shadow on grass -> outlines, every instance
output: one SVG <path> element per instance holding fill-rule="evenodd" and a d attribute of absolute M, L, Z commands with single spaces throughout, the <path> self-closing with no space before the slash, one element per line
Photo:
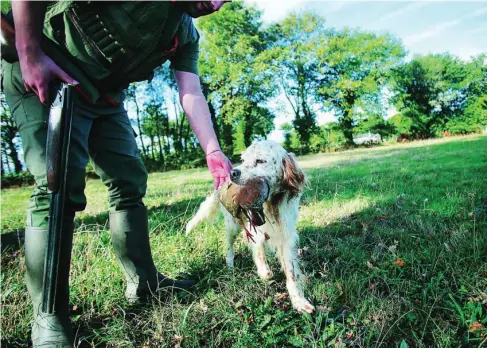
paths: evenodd
<path fill-rule="evenodd" d="M 1 252 L 3 257 L 5 253 L 12 253 L 17 251 L 23 246 L 25 238 L 25 229 L 18 229 L 16 230 L 7 232 L 7 233 L 0 234 Z"/>
<path fill-rule="evenodd" d="M 179 218 L 181 222 L 184 222 L 184 218 L 196 211 L 199 204 L 203 201 L 205 197 L 201 196 L 190 199 L 178 201 L 170 204 L 163 204 L 148 207 L 148 212 L 149 220 L 155 216 L 162 213 L 171 219 Z M 75 233 L 87 232 L 90 233 L 98 233 L 97 228 L 93 228 L 93 226 L 102 226 L 102 228 L 108 230 L 109 216 L 109 212 L 103 212 L 96 215 L 86 216 L 82 218 L 76 218 L 75 223 Z M 25 229 L 18 229 L 0 235 L 1 241 L 1 249 L 2 255 L 10 253 L 14 253 L 22 248 L 25 240 Z M 151 232 L 160 233 L 161 229 L 161 225 Z"/>

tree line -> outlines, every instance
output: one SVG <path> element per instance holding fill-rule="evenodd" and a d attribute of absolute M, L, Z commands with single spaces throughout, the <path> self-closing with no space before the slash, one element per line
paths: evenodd
<path fill-rule="evenodd" d="M 241 2 L 233 2 L 224 6 L 218 13 L 198 19 L 197 26 L 201 35 L 199 69 L 203 92 L 207 99 L 214 127 L 224 152 L 231 157 L 236 156 L 254 140 L 266 138 L 274 129 L 274 119 L 283 112 L 286 105 L 292 112 L 292 122 L 281 125 L 285 148 L 300 154 L 323 152 L 334 148 L 354 146 L 354 136 L 364 133 L 378 134 L 384 139 L 424 139 L 444 135 L 465 134 L 482 131 L 487 125 L 487 54 L 482 54 L 465 61 L 448 53 L 417 56 L 407 60 L 407 52 L 399 39 L 390 34 L 378 34 L 358 29 L 339 29 L 328 27 L 324 17 L 308 12 L 292 13 L 280 22 L 265 26 L 262 21 L 262 11 Z M 132 84 L 126 91 L 126 105 L 130 112 L 141 153 L 149 170 L 163 170 L 204 165 L 204 157 L 180 106 L 175 82 L 168 64 L 156 70 L 152 81 Z M 23 168 L 19 160 L 19 139 L 9 112 L 2 99 L 2 171 L 18 172 Z M 336 122 L 318 126 L 317 116 L 321 111 L 335 115 Z M 387 112 L 393 106 L 398 113 L 387 118 Z M 279 106 L 270 105 L 277 100 L 283 100 Z"/>

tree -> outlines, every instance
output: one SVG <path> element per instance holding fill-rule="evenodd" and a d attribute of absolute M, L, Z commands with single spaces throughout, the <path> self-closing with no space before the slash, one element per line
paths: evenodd
<path fill-rule="evenodd" d="M 326 134 L 327 142 L 327 146 L 330 147 L 339 147 L 343 146 L 344 143 L 345 145 L 345 139 L 339 123 L 335 122 L 330 122 L 320 127 L 322 132 Z"/>
<path fill-rule="evenodd" d="M 332 111 L 337 115 L 340 127 L 346 140 L 346 145 L 353 145 L 353 129 L 356 124 L 354 117 L 354 112 L 360 102 L 367 103 L 367 99 L 378 99 L 382 90 L 390 76 L 389 72 L 391 68 L 397 65 L 405 55 L 405 51 L 397 39 L 390 35 L 378 35 L 357 30 L 344 29 L 340 31 L 334 31 L 326 44 L 319 48 L 320 70 L 322 77 L 319 82 L 319 88 L 318 93 L 323 101 L 323 108 L 328 111 Z"/>
<path fill-rule="evenodd" d="M 283 141 L 282 145 L 287 151 L 292 151 L 291 146 L 291 133 L 293 129 L 291 124 L 286 122 L 287 123 L 282 124 L 280 129 L 283 133 L 284 139 L 284 143 Z"/>
<path fill-rule="evenodd" d="M 164 104 L 167 109 L 171 108 L 173 117 L 165 122 L 165 128 L 167 142 L 171 144 L 171 148 L 166 148 L 168 153 L 173 151 L 177 158 L 181 159 L 184 158 L 183 153 L 187 155 L 189 150 L 192 154 L 196 150 L 197 140 L 192 131 L 185 114 L 180 105 L 177 84 L 172 71 L 166 64 L 156 70 L 156 72 L 153 84 L 158 87 L 151 90 L 154 100 L 161 99 L 160 93 L 154 93 L 154 90 L 158 91 L 165 90 L 165 95 L 166 99 L 159 102 Z"/>
<path fill-rule="evenodd" d="M 482 82 L 485 77 L 485 69 L 482 58 L 468 64 L 447 53 L 422 56 L 415 56 L 413 60 L 394 69 L 394 78 L 393 89 L 395 93 L 393 100 L 396 104 L 397 109 L 406 117 L 411 119 L 411 133 L 417 138 L 431 138 L 446 130 L 450 126 L 457 123 L 469 124 L 472 120 L 464 119 L 466 110 L 475 118 L 481 117 L 481 110 L 482 99 L 485 94 L 485 82 Z M 473 123 L 482 122 L 478 120 Z M 465 129 L 470 128 L 472 124 Z"/>
<path fill-rule="evenodd" d="M 137 88 L 140 83 L 133 83 L 129 85 L 129 87 L 125 90 L 127 101 L 129 103 L 133 103 L 135 107 L 136 114 L 136 118 L 137 126 L 139 134 L 139 140 L 141 144 L 142 153 L 144 158 L 146 158 L 148 154 L 145 145 L 144 145 L 142 128 L 141 113 L 140 106 L 138 100 L 137 92 Z"/>
<path fill-rule="evenodd" d="M 487 54 L 482 54 L 472 59 L 470 63 L 466 63 L 467 72 L 467 85 L 463 92 L 466 98 L 462 112 L 450 119 L 445 125 L 444 130 L 454 134 L 466 134 L 482 130 L 487 124 Z"/>
<path fill-rule="evenodd" d="M 16 141 L 19 139 L 18 135 L 18 131 L 9 108 L 5 100 L 3 94 L 0 99 L 1 109 L 1 144 L 3 155 L 5 159 L 7 167 L 10 171 L 10 167 L 9 162 L 13 163 L 13 169 L 14 173 L 18 173 L 22 171 L 22 164 L 19 158 L 18 154 L 18 150 Z"/>
<path fill-rule="evenodd" d="M 164 65 L 155 70 L 154 75 L 150 83 L 139 83 L 136 87 L 131 86 L 131 97 L 137 100 L 136 107 L 141 109 L 137 115 L 137 126 L 140 132 L 141 142 L 145 148 L 145 161 L 150 170 L 159 169 L 179 168 L 200 162 L 194 158 L 199 159 L 202 155 L 195 136 L 191 130 L 189 123 L 180 105 L 176 82 L 172 71 L 168 65 Z"/>
<path fill-rule="evenodd" d="M 148 147 L 148 152 L 150 149 L 151 159 L 154 162 L 156 162 L 158 158 L 157 159 L 156 153 L 157 149 L 155 140 L 158 134 L 159 130 L 157 116 L 152 113 L 146 109 L 144 109 L 144 116 L 142 120 L 142 130 L 144 135 L 148 137 L 150 141 L 150 145 Z M 160 158 L 162 165 L 163 161 L 163 158 Z"/>
<path fill-rule="evenodd" d="M 266 101 L 275 94 L 272 69 L 268 62 L 266 48 L 268 44 L 261 29 L 261 12 L 241 2 L 232 2 L 213 15 L 198 20 L 198 26 L 202 35 L 199 65 L 200 74 L 208 100 L 212 104 L 210 108 L 213 120 L 217 122 L 216 130 L 225 152 L 229 154 L 235 153 L 250 145 L 253 139 L 266 136 L 273 128 L 273 121 L 274 115 L 264 107 Z"/>
<path fill-rule="evenodd" d="M 328 131 L 325 127 L 320 127 L 318 131 L 311 136 L 309 147 L 312 153 L 326 152 L 328 149 L 330 144 L 328 135 Z"/>
<path fill-rule="evenodd" d="M 316 124 L 316 115 L 313 109 L 316 98 L 318 70 L 318 59 L 317 50 L 324 42 L 327 31 L 324 26 L 325 19 L 310 12 L 300 14 L 292 13 L 281 22 L 269 28 L 268 32 L 270 37 L 274 38 L 274 42 L 270 56 L 274 58 L 275 64 L 280 67 L 276 73 L 280 86 L 294 113 L 293 125 L 300 139 L 302 145 L 299 152 L 308 153 L 311 135 L 319 130 Z"/>
<path fill-rule="evenodd" d="M 383 115 L 375 113 L 376 114 L 370 114 L 366 117 L 360 120 L 357 124 L 354 130 L 354 134 L 359 134 L 368 133 L 379 134 L 382 139 L 389 137 L 397 132 L 395 127 L 393 123 L 388 122 L 384 119 Z"/>
<path fill-rule="evenodd" d="M 406 135 L 411 133 L 412 121 L 410 118 L 406 117 L 402 114 L 401 113 L 397 113 L 389 119 L 388 118 L 388 123 L 389 123 L 395 128 L 397 136 L 402 134 Z"/>

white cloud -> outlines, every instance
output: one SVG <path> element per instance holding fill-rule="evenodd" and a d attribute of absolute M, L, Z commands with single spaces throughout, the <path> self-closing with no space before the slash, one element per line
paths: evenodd
<path fill-rule="evenodd" d="M 410 35 L 405 37 L 404 40 L 405 45 L 412 45 L 423 41 L 432 37 L 436 36 L 440 34 L 449 28 L 454 26 L 460 23 L 462 21 L 459 19 L 454 19 L 456 20 L 447 21 L 437 25 L 430 27 L 426 30 L 422 32 Z"/>
<path fill-rule="evenodd" d="M 324 14 L 329 15 L 329 14 L 337 12 L 341 10 L 345 7 L 350 5 L 353 2 L 349 1 L 326 1 L 322 2 L 327 4 L 326 10 L 325 8 Z"/>
<path fill-rule="evenodd" d="M 472 29 L 465 32 L 465 36 L 466 34 L 467 36 L 479 34 L 484 32 L 487 31 L 487 24 L 483 24 L 485 25 L 482 25 Z"/>
<path fill-rule="evenodd" d="M 305 0 L 283 0 L 277 1 L 267 0 L 265 1 L 251 0 L 247 2 L 254 5 L 259 9 L 263 10 L 263 14 L 262 19 L 265 23 L 275 22 L 280 20 L 284 18 L 288 13 L 292 11 L 301 4 Z"/>
<path fill-rule="evenodd" d="M 379 19 L 372 22 L 366 27 L 373 28 L 377 28 L 379 23 L 383 23 L 389 21 L 394 18 L 401 16 L 408 12 L 412 11 L 425 6 L 428 2 L 412 2 L 414 3 L 409 3 L 406 5 L 396 10 L 390 12 L 385 15 L 380 17 Z"/>
<path fill-rule="evenodd" d="M 457 48 L 458 54 L 457 54 L 462 60 L 467 61 L 471 60 L 472 57 L 477 56 L 483 53 L 487 53 L 487 48 L 482 50 L 482 49 L 472 44 L 466 43 L 461 45 Z"/>
<path fill-rule="evenodd" d="M 404 40 L 405 45 L 412 45 L 421 42 L 425 40 L 436 36 L 442 33 L 448 29 L 457 25 L 467 19 L 479 16 L 487 12 L 487 7 L 483 7 L 465 15 L 453 20 L 448 21 L 429 27 L 425 31 L 418 33 L 406 36 Z"/>
<path fill-rule="evenodd" d="M 487 7 L 483 7 L 478 9 L 472 13 L 471 17 L 474 17 L 487 13 Z"/>
<path fill-rule="evenodd" d="M 269 140 L 276 141 L 274 142 L 280 143 L 284 142 L 284 136 L 282 131 L 277 129 L 273 131 L 272 131 L 267 138 Z"/>
<path fill-rule="evenodd" d="M 324 112 L 317 110 L 315 110 L 317 117 L 317 123 L 319 126 L 324 125 L 330 122 L 335 122 L 336 120 L 336 118 L 334 114 L 330 112 Z"/>
<path fill-rule="evenodd" d="M 250 4 L 257 5 L 255 6 L 263 11 L 262 19 L 264 23 L 270 23 L 278 21 L 286 17 L 286 15 L 295 10 L 306 9 L 306 4 L 311 2 L 308 0 L 263 0 L 265 1 L 257 0 L 245 0 Z M 327 15 L 340 11 L 344 8 L 358 2 L 356 1 L 345 0 L 343 1 L 317 1 L 321 4 L 323 4 L 323 9 L 322 14 Z"/>

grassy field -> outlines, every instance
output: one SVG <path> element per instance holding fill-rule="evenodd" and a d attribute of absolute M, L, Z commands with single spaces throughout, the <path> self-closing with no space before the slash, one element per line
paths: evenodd
<path fill-rule="evenodd" d="M 285 282 L 272 257 L 275 279 L 268 283 L 261 282 L 255 273 L 250 253 L 241 239 L 236 250 L 236 266 L 234 272 L 225 268 L 223 221 L 202 226 L 188 239 L 182 233 L 185 223 L 211 189 L 210 178 L 205 169 L 151 174 L 146 202 L 150 210 L 151 242 L 157 267 L 170 275 L 186 274 L 199 280 L 195 291 L 175 294 L 168 292 L 154 298 L 144 306 L 129 306 L 123 298 L 124 285 L 111 248 L 107 230 L 106 191 L 98 180 L 89 181 L 87 188 L 89 207 L 79 218 L 74 241 L 71 288 L 72 316 L 79 346 L 136 347 L 231 347 L 295 346 L 432 347 L 487 346 L 487 136 L 471 136 L 299 158 L 311 182 L 303 198 L 299 225 L 302 265 L 307 275 L 306 294 L 319 310 L 311 316 L 294 313 L 286 296 Z M 23 279 L 25 268 L 22 249 L 13 245 L 1 254 L 2 346 L 28 346 L 31 312 Z M 2 190 L 2 238 L 21 227 L 30 187 Z"/>

